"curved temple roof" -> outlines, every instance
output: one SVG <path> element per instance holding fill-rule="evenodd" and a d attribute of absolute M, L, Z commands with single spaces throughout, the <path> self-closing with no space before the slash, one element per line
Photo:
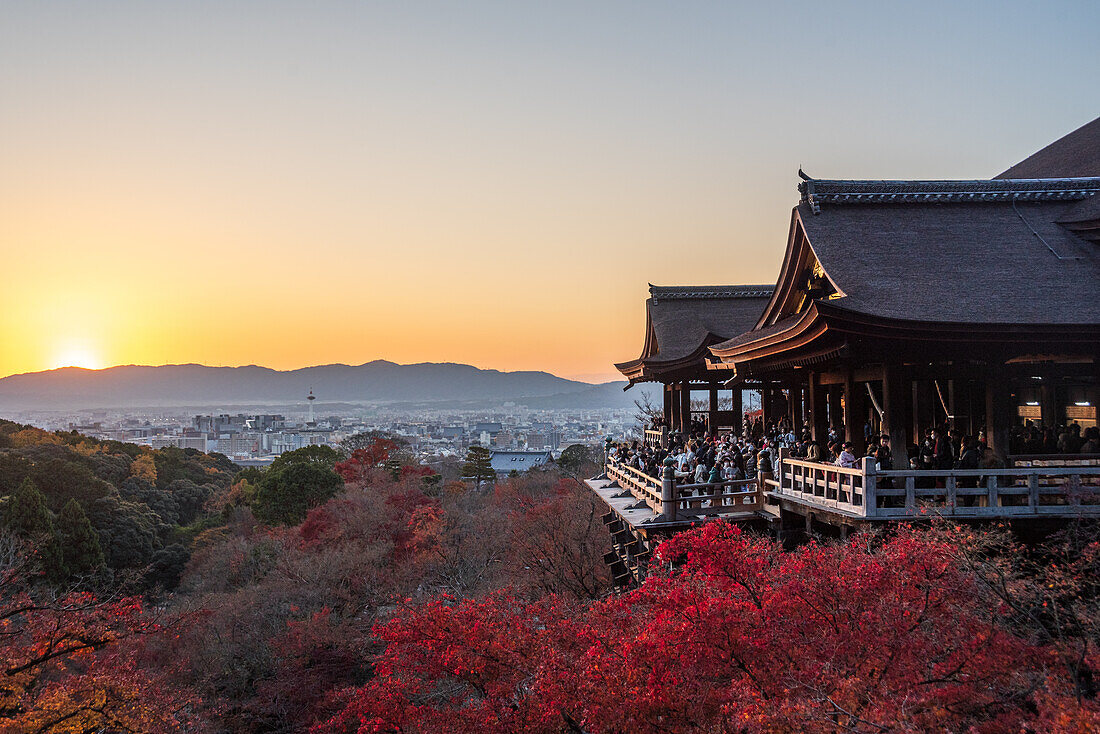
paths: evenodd
<path fill-rule="evenodd" d="M 677 375 L 704 366 L 709 355 L 745 368 L 829 359 L 846 346 L 848 334 L 927 345 L 916 349 L 935 348 L 936 340 L 1014 344 L 1036 340 L 1095 352 L 1100 341 L 1100 117 L 1018 163 L 996 178 L 985 180 L 816 180 L 799 171 L 801 202 L 793 210 L 784 266 L 776 286 L 650 287 L 645 345 L 639 359 L 615 365 L 631 382 Z"/>
<path fill-rule="evenodd" d="M 640 358 L 614 365 L 632 382 L 656 379 L 679 370 L 702 367 L 708 346 L 746 331 L 754 325 L 772 294 L 772 287 L 767 285 L 705 286 L 683 286 L 663 287 L 651 285 L 646 305 L 647 322 L 645 343 Z"/>
<path fill-rule="evenodd" d="M 825 344 L 825 333 L 856 329 L 925 330 L 926 337 L 985 338 L 995 333 L 1046 334 L 1052 340 L 1086 340 L 1100 331 L 1100 137 L 1100 117 L 1025 160 L 996 179 L 961 181 L 870 181 L 814 179 L 799 171 L 801 202 L 794 208 L 787 255 L 775 296 L 753 330 L 711 347 L 712 354 L 733 363 L 787 350 L 811 353 L 811 344 Z M 816 262 L 836 290 L 828 298 L 807 301 L 798 314 L 792 312 L 790 292 L 803 286 L 805 262 Z"/>

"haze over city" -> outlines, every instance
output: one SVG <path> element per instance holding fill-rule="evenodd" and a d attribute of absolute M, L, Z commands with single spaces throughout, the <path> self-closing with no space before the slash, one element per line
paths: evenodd
<path fill-rule="evenodd" d="M 611 363 L 637 354 L 646 283 L 775 282 L 798 170 L 829 177 L 987 177 L 1095 116 L 1095 98 L 1080 73 L 1100 67 L 1100 5 L 1080 2 L 748 4 L 734 3 L 494 3 L 306 4 L 305 3 L 4 3 L 0 47 L 0 240 L 5 262 L 0 300 L 0 376 L 65 366 L 184 363 L 292 368 L 329 363 L 451 361 L 504 370 L 535 369 L 596 382 L 615 378 Z"/>

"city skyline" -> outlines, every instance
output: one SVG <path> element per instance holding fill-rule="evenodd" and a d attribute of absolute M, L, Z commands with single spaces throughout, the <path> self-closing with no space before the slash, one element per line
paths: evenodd
<path fill-rule="evenodd" d="M 366 6 L 352 3 L 236 5 L 10 3 L 0 14 L 0 243 L 6 260 L 0 306 L 0 376 L 64 366 L 191 363 L 292 369 L 321 364 L 452 362 L 499 370 L 541 370 L 594 383 L 618 378 L 610 364 L 637 355 L 645 283 L 773 283 L 778 272 L 799 168 L 821 177 L 988 178 L 1098 114 L 1076 75 L 1050 70 L 1098 68 L 1100 51 L 1090 38 L 1100 7 L 1086 2 L 1013 3 L 900 7 L 866 3 L 765 8 L 703 3 L 527 6 L 508 4 Z"/>

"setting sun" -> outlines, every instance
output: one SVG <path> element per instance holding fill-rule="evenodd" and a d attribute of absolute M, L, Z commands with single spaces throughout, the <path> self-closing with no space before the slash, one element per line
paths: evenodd
<path fill-rule="evenodd" d="M 76 367 L 87 369 L 100 369 L 104 364 L 93 349 L 86 345 L 78 345 L 68 344 L 59 350 L 53 364 L 53 368 Z"/>

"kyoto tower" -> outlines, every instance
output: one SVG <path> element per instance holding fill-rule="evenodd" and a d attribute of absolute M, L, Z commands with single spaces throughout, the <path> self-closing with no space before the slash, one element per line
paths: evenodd
<path fill-rule="evenodd" d="M 307 397 L 309 409 L 308 416 L 308 424 L 315 424 L 314 408 L 313 403 L 316 399 L 311 388 Z"/>

